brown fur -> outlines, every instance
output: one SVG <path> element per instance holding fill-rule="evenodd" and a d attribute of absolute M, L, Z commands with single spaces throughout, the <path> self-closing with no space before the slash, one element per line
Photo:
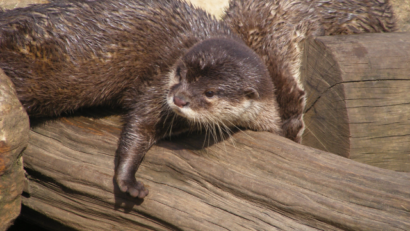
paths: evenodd
<path fill-rule="evenodd" d="M 232 2 L 224 22 L 218 22 L 204 12 L 177 0 L 140 1 L 132 0 L 67 1 L 59 0 L 53 3 L 8 11 L 0 13 L 0 66 L 14 82 L 19 98 L 30 116 L 57 116 L 64 112 L 70 112 L 82 107 L 105 105 L 119 105 L 128 111 L 117 151 L 115 178 L 121 190 L 142 198 L 148 194 L 142 183 L 136 181 L 135 174 L 147 150 L 162 137 L 190 130 L 205 128 L 215 133 L 236 126 L 279 133 L 283 130 L 285 136 L 299 142 L 304 126 L 302 117 L 305 101 L 303 87 L 299 82 L 300 55 L 302 51 L 301 42 L 311 35 L 324 35 L 390 31 L 395 27 L 389 4 L 373 1 L 284 1 L 239 1 Z M 229 27 L 240 36 L 234 35 Z M 280 123 L 279 114 L 284 124 Z"/>
<path fill-rule="evenodd" d="M 266 68 L 260 59 L 252 50 L 242 43 L 223 38 L 212 38 L 204 41 L 192 47 L 177 64 L 170 78 L 170 90 L 168 94 L 168 105 L 177 113 L 193 123 L 214 127 L 220 127 L 229 132 L 229 127 L 235 126 L 280 133 L 280 119 L 277 112 L 278 107 L 275 100 L 274 86 Z"/>
<path fill-rule="evenodd" d="M 285 137 L 300 142 L 304 127 L 303 112 L 305 105 L 305 93 L 299 79 L 300 71 L 301 55 L 303 51 L 302 42 L 308 37 L 314 35 L 329 35 L 395 31 L 395 21 L 389 1 L 365 0 L 313 0 L 309 1 L 303 0 L 233 0 L 224 19 L 236 33 L 238 33 L 248 46 L 254 50 L 263 60 L 267 66 L 276 88 L 277 99 L 280 109 L 280 115 L 283 122 L 282 129 Z"/>
<path fill-rule="evenodd" d="M 188 4 L 174 0 L 124 0 L 70 1 L 59 0 L 53 3 L 0 12 L 0 66 L 14 83 L 20 100 L 30 116 L 55 116 L 84 107 L 103 105 L 119 105 L 128 111 L 124 119 L 125 123 L 120 139 L 116 157 L 115 179 L 121 190 L 141 198 L 149 194 L 142 183 L 136 181 L 135 174 L 147 150 L 158 140 L 165 136 L 205 127 L 215 134 L 217 129 L 229 132 L 230 127 L 242 126 L 248 128 L 280 133 L 280 125 L 272 80 L 269 76 L 267 68 L 256 54 L 222 22 L 218 22 L 203 11 L 195 9 Z"/>

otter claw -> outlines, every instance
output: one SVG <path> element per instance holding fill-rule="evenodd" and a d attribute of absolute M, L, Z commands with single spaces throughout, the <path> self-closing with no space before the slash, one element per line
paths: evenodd
<path fill-rule="evenodd" d="M 146 189 L 143 183 L 134 179 L 133 181 L 123 180 L 117 180 L 117 183 L 121 191 L 125 193 L 127 192 L 133 197 L 137 197 L 141 199 L 145 198 L 149 193 L 148 189 Z"/>

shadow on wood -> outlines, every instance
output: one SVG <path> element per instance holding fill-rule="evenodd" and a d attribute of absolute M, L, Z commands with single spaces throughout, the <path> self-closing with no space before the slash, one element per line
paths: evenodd
<path fill-rule="evenodd" d="M 35 125 L 30 133 L 30 143 L 24 153 L 25 167 L 29 184 L 22 197 L 27 212 L 22 216 L 52 230 L 120 230 L 150 229 L 163 230 L 167 229 L 182 230 L 188 229 L 205 230 L 276 230 L 410 230 L 410 175 L 377 168 L 294 143 L 283 138 L 268 133 L 247 131 L 236 133 L 233 138 L 216 144 L 211 143 L 202 149 L 203 142 L 198 135 L 187 135 L 161 141 L 148 152 L 136 176 L 150 188 L 150 195 L 144 200 L 135 199 L 119 192 L 113 181 L 114 167 L 114 155 L 122 125 L 116 115 L 86 117 L 78 116 L 31 122 Z M 351 132 L 350 128 L 344 131 L 335 129 L 338 135 L 345 134 L 342 138 L 349 138 Z M 38 218 L 50 217 L 54 222 L 44 222 Z M 349 151 L 351 147 L 346 146 L 340 150 Z M 351 141 L 339 141 L 343 145 Z M 14 211 L 18 206 L 17 202 L 13 207 Z M 349 123 L 347 116 L 344 122 Z"/>
<path fill-rule="evenodd" d="M 202 149 L 198 148 L 204 144 L 198 141 L 198 135 L 188 135 L 161 141 L 148 152 L 137 174 L 137 178 L 149 186 L 150 194 L 145 200 L 137 200 L 118 192 L 113 181 L 114 155 L 120 130 L 119 117 L 112 116 L 107 118 L 97 119 L 82 117 L 61 118 L 38 125 L 30 132 L 30 143 L 25 152 L 25 167 L 29 175 L 30 186 L 22 202 L 30 208 L 74 229 L 83 230 L 149 229 L 243 230 L 247 229 L 328 230 L 346 229 L 355 230 L 405 230 L 410 228 L 410 175 L 377 168 L 297 144 L 284 138 L 264 132 L 239 132 L 230 139 Z"/>

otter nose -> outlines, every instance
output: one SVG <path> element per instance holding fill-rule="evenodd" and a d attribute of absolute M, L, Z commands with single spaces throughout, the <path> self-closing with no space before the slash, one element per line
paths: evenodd
<path fill-rule="evenodd" d="M 186 102 L 186 100 L 180 97 L 176 96 L 174 96 L 174 104 L 181 108 L 188 105 L 189 103 L 190 102 Z"/>

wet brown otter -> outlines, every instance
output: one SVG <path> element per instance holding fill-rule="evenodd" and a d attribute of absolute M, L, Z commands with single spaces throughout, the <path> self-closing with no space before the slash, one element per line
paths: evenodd
<path fill-rule="evenodd" d="M 57 116 L 64 112 L 70 112 L 82 107 L 105 105 L 119 105 L 128 111 L 124 119 L 125 123 L 120 139 L 116 157 L 115 179 L 121 190 L 135 197 L 144 198 L 148 193 L 143 184 L 135 180 L 135 174 L 147 150 L 158 140 L 169 135 L 202 128 L 227 130 L 236 126 L 279 133 L 281 129 L 274 92 L 274 86 L 265 66 L 259 57 L 222 22 L 218 22 L 203 11 L 194 8 L 190 5 L 176 0 L 129 0 L 63 1 L 42 5 L 35 5 L 22 9 L 0 12 L 0 66 L 13 81 L 19 98 L 30 116 Z"/>
<path fill-rule="evenodd" d="M 29 7 L 0 13 L 0 65 L 15 83 L 18 96 L 30 116 L 53 116 L 83 107 L 99 105 L 119 105 L 128 110 L 117 153 L 115 178 L 121 190 L 142 198 L 148 194 L 142 183 L 136 181 L 135 173 L 146 151 L 159 139 L 165 136 L 203 127 L 216 127 L 227 130 L 236 126 L 279 133 L 283 130 L 285 137 L 299 141 L 304 127 L 302 118 L 305 101 L 303 88 L 299 82 L 300 55 L 302 51 L 301 42 L 310 35 L 323 35 L 389 31 L 395 27 L 389 4 L 373 1 L 355 2 L 350 0 L 342 1 L 244 1 L 233 1 L 223 22 L 218 22 L 202 11 L 195 9 L 188 4 L 173 0 L 144 1 L 106 0 L 85 2 L 77 1 L 68 2 L 63 0 L 54 3 Z M 279 114 L 275 99 L 279 102 Z M 234 35 L 229 27 L 241 37 Z M 275 98 L 274 85 L 277 89 Z"/>
<path fill-rule="evenodd" d="M 224 18 L 224 19 L 236 33 L 240 35 L 247 45 L 253 49 L 263 60 L 269 71 L 276 89 L 277 100 L 279 105 L 281 118 L 283 122 L 282 129 L 285 137 L 300 142 L 304 127 L 303 118 L 303 112 L 305 105 L 305 95 L 299 79 L 300 73 L 301 57 L 303 50 L 302 42 L 308 37 L 314 35 L 328 35 L 395 31 L 395 20 L 391 6 L 388 1 L 368 0 L 274 0 L 232 0 Z"/>

